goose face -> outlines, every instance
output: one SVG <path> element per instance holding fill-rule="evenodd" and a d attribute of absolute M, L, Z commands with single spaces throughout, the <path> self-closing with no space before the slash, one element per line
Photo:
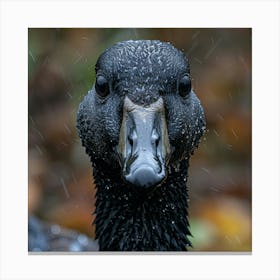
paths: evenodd
<path fill-rule="evenodd" d="M 189 64 L 183 53 L 170 44 L 157 41 L 126 41 L 118 43 L 105 51 L 99 58 L 96 64 L 96 80 L 92 89 L 84 99 L 80 106 L 78 114 L 78 130 L 84 146 L 92 159 L 102 159 L 113 168 L 119 169 L 123 180 L 127 185 L 131 185 L 140 189 L 144 189 L 159 186 L 168 175 L 167 166 L 171 165 L 176 166 L 181 159 L 189 156 L 197 145 L 205 127 L 205 122 L 203 110 L 197 97 L 191 87 Z"/>

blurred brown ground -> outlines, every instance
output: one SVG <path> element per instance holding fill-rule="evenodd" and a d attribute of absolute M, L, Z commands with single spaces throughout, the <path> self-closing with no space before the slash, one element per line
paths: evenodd
<path fill-rule="evenodd" d="M 78 138 L 75 126 L 78 106 L 83 97 L 92 86 L 94 81 L 94 65 L 97 58 L 103 50 L 118 41 L 132 39 L 157 39 L 169 42 L 186 53 L 190 61 L 193 86 L 203 105 L 207 121 L 207 132 L 203 138 L 199 148 L 191 160 L 189 184 L 190 192 L 190 223 L 193 236 L 192 240 L 195 251 L 251 251 L 251 239 L 251 103 L 251 29 L 206 29 L 28 29 L 29 92 L 29 212 L 47 221 L 94 236 L 94 229 L 91 225 L 93 219 L 94 203 L 94 188 L 90 163 Z"/>

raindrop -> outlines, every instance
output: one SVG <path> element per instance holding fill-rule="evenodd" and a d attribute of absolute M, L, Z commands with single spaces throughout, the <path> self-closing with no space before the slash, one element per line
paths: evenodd
<path fill-rule="evenodd" d="M 69 199 L 70 196 L 67 188 L 63 178 L 60 178 L 61 182 L 62 185 L 67 198 Z"/>
<path fill-rule="evenodd" d="M 214 131 L 215 135 L 219 137 L 220 136 L 218 132 L 214 129 L 213 128 L 213 133 Z"/>
<path fill-rule="evenodd" d="M 30 114 L 29 117 L 34 127 L 35 125 L 36 127 L 36 124 L 34 120 Z"/>
<path fill-rule="evenodd" d="M 72 178 L 75 183 L 76 185 L 77 183 L 77 179 L 74 173 L 72 173 Z"/>
<path fill-rule="evenodd" d="M 232 240 L 226 235 L 225 234 L 225 239 L 230 243 L 232 243 Z"/>
<path fill-rule="evenodd" d="M 202 61 L 196 57 L 194 57 L 194 60 L 200 64 L 202 64 Z"/>
<path fill-rule="evenodd" d="M 36 58 L 30 49 L 29 54 L 31 57 L 34 63 L 35 61 L 36 63 Z"/>
<path fill-rule="evenodd" d="M 233 128 L 231 130 L 233 134 L 236 139 L 237 141 L 238 139 L 238 137 L 236 133 Z"/>
<path fill-rule="evenodd" d="M 221 114 L 217 113 L 217 117 L 222 121 L 224 121 L 224 118 Z"/>
<path fill-rule="evenodd" d="M 64 126 L 65 130 L 69 133 L 67 134 L 71 134 L 71 130 L 70 129 L 67 125 L 68 124 L 64 123 Z"/>
<path fill-rule="evenodd" d="M 35 146 L 40 155 L 43 155 L 43 152 L 37 144 L 36 146 Z"/>
<path fill-rule="evenodd" d="M 229 144 L 227 144 L 227 148 L 230 150 L 232 150 L 232 148 L 233 146 Z"/>
<path fill-rule="evenodd" d="M 214 187 L 210 187 L 210 189 L 216 192 L 220 192 L 220 190 L 219 189 Z"/>
<path fill-rule="evenodd" d="M 235 235 L 235 238 L 238 243 L 241 244 L 241 241 L 238 235 Z"/>
<path fill-rule="evenodd" d="M 209 169 L 202 167 L 201 169 L 207 173 L 207 174 L 211 175 L 211 173 Z"/>
<path fill-rule="evenodd" d="M 71 99 L 74 97 L 70 94 L 71 93 L 67 91 L 66 93 L 69 97 Z"/>

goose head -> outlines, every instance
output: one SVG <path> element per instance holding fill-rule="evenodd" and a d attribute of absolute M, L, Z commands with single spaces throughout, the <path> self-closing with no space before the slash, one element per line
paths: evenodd
<path fill-rule="evenodd" d="M 197 146 L 205 128 L 205 120 L 203 110 L 199 100 L 192 88 L 189 63 L 184 54 L 169 43 L 157 41 L 141 40 L 139 41 L 126 41 L 118 43 L 104 51 L 100 56 L 95 66 L 96 78 L 92 88 L 85 97 L 80 106 L 78 113 L 78 128 L 82 143 L 92 161 L 102 163 L 104 174 L 112 172 L 117 173 L 123 184 L 130 188 L 144 193 L 162 185 L 169 175 L 169 166 L 176 167 L 183 159 L 187 159 Z"/>

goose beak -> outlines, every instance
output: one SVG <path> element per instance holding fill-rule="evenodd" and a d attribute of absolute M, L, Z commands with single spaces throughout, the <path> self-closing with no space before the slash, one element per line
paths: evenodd
<path fill-rule="evenodd" d="M 159 185 L 163 181 L 166 176 L 166 166 L 170 153 L 170 147 L 166 122 L 164 106 L 162 98 L 147 107 L 140 106 L 134 103 L 126 96 L 124 103 L 123 110 L 123 116 L 118 147 L 118 151 L 121 161 L 123 177 L 126 182 L 137 187 L 148 188 Z"/>

